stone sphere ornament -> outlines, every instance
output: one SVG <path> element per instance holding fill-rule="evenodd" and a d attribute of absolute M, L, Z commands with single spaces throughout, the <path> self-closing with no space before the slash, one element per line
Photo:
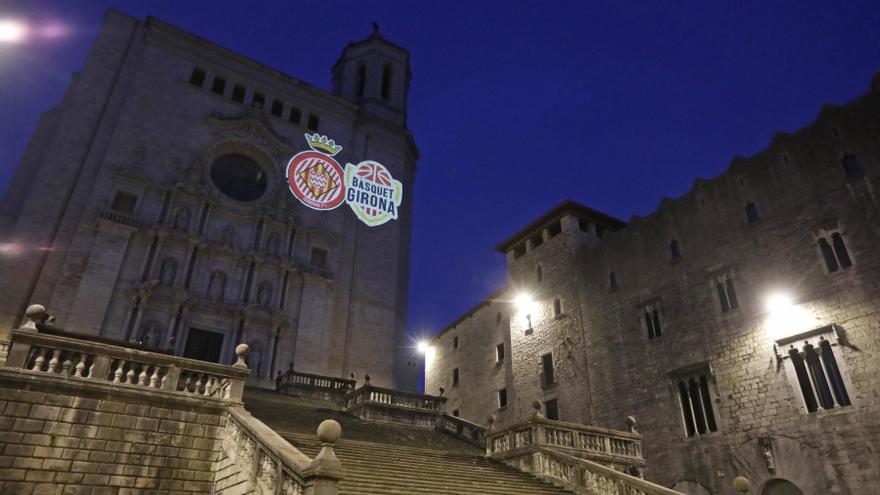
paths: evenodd
<path fill-rule="evenodd" d="M 232 366 L 237 367 L 242 367 L 246 368 L 247 366 L 244 359 L 247 353 L 249 352 L 250 348 L 247 344 L 242 343 L 235 347 L 235 352 L 237 356 L 237 362 Z"/>
<path fill-rule="evenodd" d="M 737 476 L 733 481 L 733 488 L 739 492 L 743 493 L 747 493 L 750 489 L 750 483 L 748 479 L 742 476 Z"/>
<path fill-rule="evenodd" d="M 335 444 L 341 436 L 342 430 L 341 426 L 336 420 L 328 419 L 320 423 L 317 430 L 317 435 L 320 441 L 324 444 Z"/>

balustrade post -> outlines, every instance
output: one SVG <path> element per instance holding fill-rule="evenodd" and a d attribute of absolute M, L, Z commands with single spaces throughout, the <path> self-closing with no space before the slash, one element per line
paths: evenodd
<path fill-rule="evenodd" d="M 26 364 L 31 351 L 31 345 L 15 341 L 14 336 L 6 358 L 5 366 L 15 368 L 24 368 Z M 26 310 L 26 321 L 15 331 L 19 333 L 39 333 L 35 325 L 46 317 L 46 308 L 38 304 L 32 304 Z"/>
<path fill-rule="evenodd" d="M 159 388 L 163 390 L 176 391 L 180 376 L 181 369 L 172 363 L 168 368 L 165 375 L 162 379 Z"/>
<path fill-rule="evenodd" d="M 89 371 L 88 377 L 92 379 L 106 380 L 108 375 L 112 359 L 110 356 L 102 355 L 96 355 Z"/>
<path fill-rule="evenodd" d="M 337 458 L 332 446 L 338 441 L 341 435 L 341 425 L 333 420 L 325 420 L 318 426 L 317 435 L 322 443 L 322 448 L 312 461 L 305 474 L 307 478 L 311 478 L 304 495 L 338 495 L 338 483 L 343 477 L 341 462 Z"/>
<path fill-rule="evenodd" d="M 232 401 L 241 402 L 243 394 L 245 379 L 235 378 L 230 378 L 229 390 L 227 399 Z M 245 361 L 245 357 L 249 350 L 249 346 L 243 343 L 236 346 L 235 351 L 238 360 L 232 366 L 236 368 L 248 369 Z"/>

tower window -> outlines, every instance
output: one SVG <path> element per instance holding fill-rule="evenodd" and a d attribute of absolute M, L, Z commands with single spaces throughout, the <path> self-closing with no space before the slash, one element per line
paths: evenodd
<path fill-rule="evenodd" d="M 452 416 L 457 417 L 461 416 L 460 415 L 460 410 L 458 409 L 454 409 L 452 413 Z"/>
<path fill-rule="evenodd" d="M 536 278 L 539 283 L 543 281 L 543 271 L 541 266 L 538 266 L 536 269 Z"/>
<path fill-rule="evenodd" d="M 138 196 L 134 194 L 123 191 L 117 191 L 111 204 L 111 209 L 115 211 L 127 214 L 131 214 L 133 213 L 138 200 Z"/>
<path fill-rule="evenodd" d="M 854 177 L 859 177 L 863 174 L 863 170 L 856 156 L 852 154 L 847 154 L 841 161 L 842 165 L 847 177 L 853 178 Z"/>
<path fill-rule="evenodd" d="M 614 289 L 618 288 L 618 282 L 616 274 L 614 271 L 610 271 L 608 279 L 609 279 L 609 287 L 610 289 Z"/>
<path fill-rule="evenodd" d="M 754 202 L 749 202 L 746 206 L 745 210 L 746 212 L 748 223 L 752 223 L 758 220 L 759 216 L 758 211 L 756 206 Z"/>
<path fill-rule="evenodd" d="M 289 116 L 288 120 L 292 123 L 298 125 L 300 124 L 302 116 L 302 112 L 299 108 L 295 107 L 291 107 Z"/>
<path fill-rule="evenodd" d="M 542 366 L 541 381 L 542 387 L 546 388 L 555 384 L 555 373 L 552 353 L 548 353 L 541 356 L 541 368 Z"/>
<path fill-rule="evenodd" d="M 496 345 L 496 363 L 500 363 L 504 361 L 505 355 L 505 348 L 504 343 L 500 343 Z"/>
<path fill-rule="evenodd" d="M 214 93 L 222 95 L 225 92 L 226 82 L 225 78 L 219 76 L 215 76 L 212 82 L 211 91 Z"/>
<path fill-rule="evenodd" d="M 458 386 L 460 382 L 459 381 L 460 376 L 459 375 L 459 368 L 454 368 L 452 371 L 452 385 L 454 386 Z"/>
<path fill-rule="evenodd" d="M 554 237 L 560 233 L 562 232 L 561 224 L 558 220 L 547 227 L 548 235 L 550 238 Z"/>
<path fill-rule="evenodd" d="M 454 350 L 458 349 L 459 345 L 459 338 L 460 337 L 457 336 L 453 337 L 453 350 Z"/>
<path fill-rule="evenodd" d="M 554 302 L 553 303 L 553 316 L 556 317 L 561 315 L 562 313 L 562 308 L 561 301 L 559 298 L 555 298 Z"/>
<path fill-rule="evenodd" d="M 251 107 L 263 110 L 265 103 L 265 94 L 258 92 L 254 92 L 251 102 Z"/>
<path fill-rule="evenodd" d="M 312 130 L 313 131 L 318 131 L 320 120 L 318 115 L 314 114 L 309 114 L 308 119 L 308 126 L 307 124 L 308 129 Z"/>
<path fill-rule="evenodd" d="M 658 308 L 649 306 L 644 309 L 644 318 L 649 339 L 662 336 L 662 327 Z"/>
<path fill-rule="evenodd" d="M 232 91 L 231 98 L 233 100 L 240 103 L 243 103 L 245 99 L 246 89 L 243 85 L 239 84 L 235 84 Z"/>
<path fill-rule="evenodd" d="M 820 337 L 818 349 L 807 341 L 800 350 L 791 345 L 788 353 L 807 411 L 814 412 L 819 408 L 826 409 L 832 409 L 837 405 L 842 407 L 852 405 L 835 357 L 830 342 Z"/>
<path fill-rule="evenodd" d="M 503 313 L 500 312 L 496 313 L 496 324 L 498 324 L 501 322 L 502 318 L 502 314 Z"/>
<path fill-rule="evenodd" d="M 328 254 L 327 250 L 321 248 L 313 247 L 311 251 L 310 264 L 317 267 L 324 268 L 326 267 L 327 263 Z"/>
<path fill-rule="evenodd" d="M 383 68 L 382 84 L 381 89 L 381 95 L 384 100 L 390 100 L 391 83 L 392 73 L 392 68 L 390 64 L 386 64 Z"/>
<path fill-rule="evenodd" d="M 670 244 L 670 248 L 672 259 L 679 259 L 681 256 L 680 245 L 678 241 L 676 240 L 672 240 Z"/>
<path fill-rule="evenodd" d="M 819 238 L 817 242 L 829 273 L 835 272 L 839 269 L 845 269 L 851 267 L 853 264 L 842 236 L 838 231 L 831 234 L 831 243 L 825 237 Z"/>
<path fill-rule="evenodd" d="M 709 383 L 705 372 L 697 375 L 688 377 L 680 377 L 677 381 L 677 386 L 685 432 L 688 437 L 696 435 L 703 435 L 718 430 L 709 389 Z"/>
<path fill-rule="evenodd" d="M 738 300 L 733 282 L 729 276 L 726 275 L 715 279 L 715 286 L 721 307 L 723 313 L 738 308 Z"/>
<path fill-rule="evenodd" d="M 516 246 L 513 248 L 513 253 L 514 259 L 517 259 L 521 257 L 526 254 L 526 248 L 525 244 L 521 244 Z"/>
<path fill-rule="evenodd" d="M 193 69 L 191 74 L 190 81 L 191 84 L 198 87 L 202 87 L 205 81 L 206 75 L 205 71 L 202 69 L 197 67 Z"/>
<path fill-rule="evenodd" d="M 552 399 L 544 402 L 545 410 L 545 415 L 546 419 L 551 420 L 559 421 L 560 415 L 559 417 L 558 403 L 557 399 Z"/>
<path fill-rule="evenodd" d="M 497 391 L 498 401 L 498 408 L 502 408 L 506 407 L 508 403 L 507 398 L 507 392 L 506 388 Z"/>
<path fill-rule="evenodd" d="M 536 235 L 531 237 L 530 240 L 533 249 L 538 247 L 542 245 L 543 243 L 543 238 L 541 234 L 540 233 Z"/>
<path fill-rule="evenodd" d="M 278 100 L 273 100 L 271 108 L 271 115 L 278 117 L 282 117 L 284 104 Z"/>
<path fill-rule="evenodd" d="M 365 92 L 366 68 L 364 64 L 360 64 L 357 69 L 356 73 L 355 88 L 355 94 L 357 98 L 362 98 Z"/>

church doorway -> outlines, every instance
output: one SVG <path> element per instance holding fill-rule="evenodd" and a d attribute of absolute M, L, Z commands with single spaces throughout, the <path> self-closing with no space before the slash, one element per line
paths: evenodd
<path fill-rule="evenodd" d="M 803 493 L 795 484 L 783 479 L 773 479 L 767 483 L 762 491 L 762 495 L 803 495 Z"/>
<path fill-rule="evenodd" d="M 220 361 L 221 352 L 224 338 L 224 334 L 194 328 L 190 328 L 188 334 L 185 347 L 183 353 L 183 357 L 216 363 Z"/>

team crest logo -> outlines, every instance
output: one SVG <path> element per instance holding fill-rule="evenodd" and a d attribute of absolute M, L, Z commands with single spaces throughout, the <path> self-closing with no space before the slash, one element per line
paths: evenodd
<path fill-rule="evenodd" d="M 348 162 L 344 171 L 334 157 L 343 149 L 331 139 L 318 133 L 304 135 L 311 150 L 298 153 L 290 159 L 287 166 L 286 175 L 291 192 L 301 203 L 315 210 L 331 210 L 339 206 L 343 201 L 347 202 L 359 219 L 370 227 L 378 226 L 397 218 L 403 195 L 403 185 L 393 178 L 389 170 L 380 163 L 370 160 L 363 161 L 355 165 Z"/>
<path fill-rule="evenodd" d="M 402 184 L 393 178 L 388 170 L 378 162 L 367 160 L 355 165 L 350 163 L 346 165 L 345 173 L 346 201 L 359 219 L 369 226 L 378 226 L 398 217 L 398 211 L 401 204 L 403 192 Z"/>
<path fill-rule="evenodd" d="M 333 157 L 342 150 L 342 146 L 336 145 L 333 140 L 319 134 L 305 135 L 311 150 L 301 152 L 292 157 L 287 166 L 286 175 L 291 192 L 301 203 L 315 210 L 331 210 L 339 206 L 345 198 L 345 187 L 343 183 L 343 169 Z"/>

